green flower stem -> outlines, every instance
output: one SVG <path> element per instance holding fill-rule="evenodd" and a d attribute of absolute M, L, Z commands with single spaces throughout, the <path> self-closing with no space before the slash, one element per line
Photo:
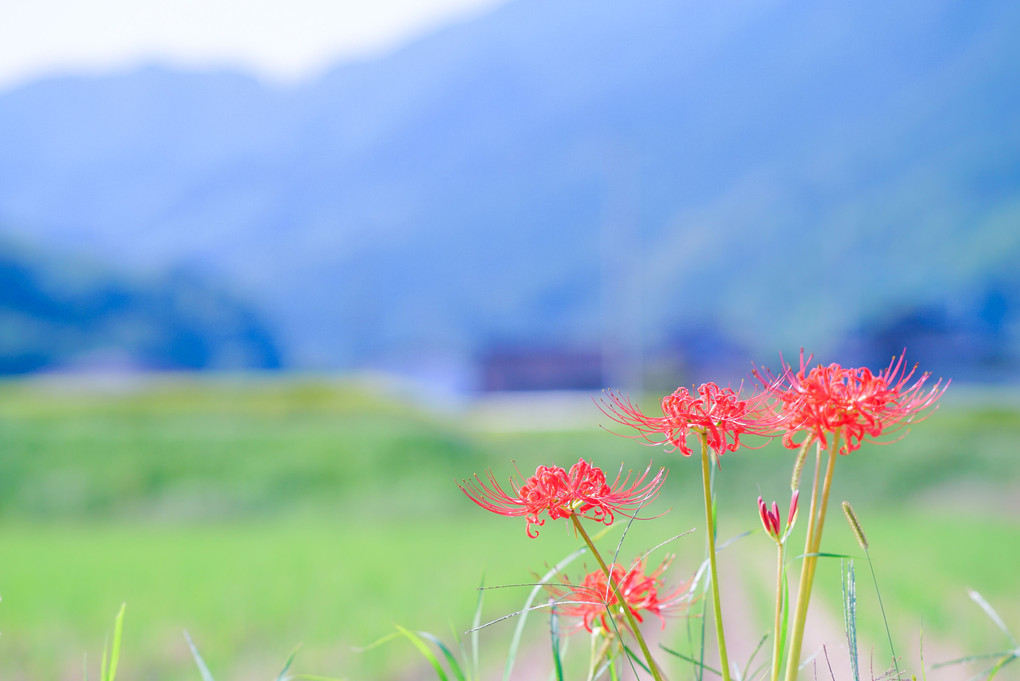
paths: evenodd
<path fill-rule="evenodd" d="M 815 539 L 811 553 L 816 554 L 820 551 L 821 538 L 827 509 L 830 489 L 835 466 L 836 456 L 839 446 L 839 433 L 834 434 L 834 441 L 829 453 L 829 458 L 826 470 L 826 474 L 822 490 L 822 498 L 820 507 L 818 511 L 818 520 L 815 535 Z M 810 587 L 813 582 L 818 560 L 817 554 L 811 557 L 811 572 L 810 576 L 811 584 L 809 584 L 808 598 L 810 598 Z"/>
<path fill-rule="evenodd" d="M 710 481 L 710 458 L 706 435 L 703 432 L 700 436 L 702 448 L 703 485 L 706 515 L 706 526 L 715 624 L 718 643 L 719 655 L 723 681 L 730 681 L 730 671 L 721 613 L 720 595 L 718 582 L 715 540 L 715 530 L 713 514 L 712 493 Z"/>
<path fill-rule="evenodd" d="M 797 599 L 797 608 L 792 633 L 790 650 L 787 660 L 786 681 L 797 681 L 804 631 L 817 560 L 824 523 L 830 488 L 835 465 L 835 460 L 840 444 L 840 434 L 838 430 L 833 436 L 822 491 L 820 504 L 817 503 L 818 482 L 821 465 L 821 449 L 817 454 L 815 477 L 813 486 L 809 521 L 805 545 L 805 556 L 803 560 Z"/>
<path fill-rule="evenodd" d="M 577 532 L 582 536 L 592 554 L 596 559 L 607 578 L 607 581 L 611 587 L 627 619 L 628 624 L 636 639 L 655 680 L 660 681 L 666 681 L 661 671 L 655 662 L 633 615 L 612 575 L 611 571 L 585 530 L 576 514 L 572 514 L 571 519 Z"/>
<path fill-rule="evenodd" d="M 782 638 L 780 630 L 782 623 L 783 583 L 784 571 L 784 543 L 777 543 L 777 574 L 775 620 L 774 625 L 774 643 L 773 658 L 772 681 L 778 681 L 781 669 L 782 646 Z"/>
<path fill-rule="evenodd" d="M 790 650 L 788 654 L 786 680 L 795 681 L 797 677 L 807 605 L 804 596 L 807 590 L 808 571 L 807 564 L 808 558 L 804 558 L 802 563 L 797 595 L 797 606 L 795 611 Z M 821 463 L 821 454 L 819 449 L 816 454 L 816 465 L 811 497 L 805 541 L 804 555 L 809 554 L 813 543 L 813 536 L 816 517 L 817 501 L 817 495 L 819 486 Z"/>

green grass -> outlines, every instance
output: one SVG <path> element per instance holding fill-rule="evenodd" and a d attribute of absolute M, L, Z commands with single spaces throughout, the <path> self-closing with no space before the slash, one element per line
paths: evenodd
<path fill-rule="evenodd" d="M 181 631 L 187 629 L 217 678 L 273 678 L 295 645 L 302 643 L 295 671 L 353 679 L 380 678 L 422 660 L 406 641 L 358 654 L 350 650 L 393 631 L 393 624 L 432 631 L 447 640 L 469 626 L 482 571 L 489 585 L 527 581 L 578 545 L 561 523 L 548 523 L 536 541 L 525 537 L 523 520 L 501 518 L 478 509 L 457 490 L 453 480 L 491 467 L 504 479 L 516 464 L 527 474 L 540 462 L 568 465 L 582 455 L 611 470 L 622 461 L 642 469 L 650 460 L 671 467 L 663 496 L 651 513 L 673 509 L 663 518 L 634 525 L 622 561 L 674 534 L 703 525 L 698 463 L 606 433 L 597 424 L 607 422 L 592 404 L 592 422 L 567 432 L 492 432 L 475 427 L 471 413 L 427 411 L 379 390 L 345 384 L 284 380 L 166 381 L 139 389 L 98 392 L 27 383 L 0 384 L 0 678 L 80 678 L 84 652 L 97 670 L 104 637 L 121 602 L 128 602 L 118 679 L 198 678 Z M 866 447 L 838 461 L 824 550 L 859 553 L 837 505 L 849 498 L 868 533 L 883 595 L 897 634 L 910 635 L 923 619 L 927 631 L 967 643 L 967 652 L 983 652 L 981 633 L 995 636 L 983 613 L 966 598 L 966 587 L 977 588 L 1015 627 L 1020 609 L 1014 575 L 1020 534 L 1015 512 L 1020 471 L 1020 411 L 1000 406 L 946 405 L 897 444 Z M 724 455 L 718 483 L 722 539 L 758 527 L 756 496 L 787 500 L 792 453 L 775 444 L 763 449 Z M 678 581 L 690 575 L 702 558 L 703 538 L 696 533 L 667 547 L 680 554 L 673 569 Z M 490 664 L 500 669 L 513 625 L 510 620 L 480 632 Z M 760 570 L 771 575 L 773 556 L 759 532 L 726 551 L 738 560 L 764 558 Z M 869 600 L 866 565 L 858 562 L 861 627 L 877 645 L 881 629 Z M 528 589 L 487 591 L 486 617 L 514 611 Z M 839 578 L 820 571 L 818 588 L 838 602 Z M 534 621 L 532 631 L 547 655 L 546 623 Z"/>
<path fill-rule="evenodd" d="M 993 516 L 982 514 L 939 511 L 905 511 L 892 506 L 866 512 L 855 509 L 865 530 L 870 551 L 898 654 L 916 663 L 922 630 L 926 641 L 926 661 L 928 665 L 966 655 L 999 651 L 1008 647 L 1006 639 L 967 594 L 969 588 L 977 590 L 993 605 L 1016 635 L 1020 628 L 1020 604 L 1016 566 L 1020 563 L 1020 522 L 1015 515 Z M 841 513 L 832 517 L 835 522 L 827 530 L 822 550 L 855 556 L 859 628 L 875 648 L 876 660 L 888 658 L 881 614 L 867 561 Z M 820 567 L 816 583 L 822 602 L 839 613 L 839 560 L 830 560 Z"/>
<path fill-rule="evenodd" d="M 96 395 L 58 393 L 11 385 L 0 396 L 0 512 L 46 519 L 66 517 L 115 518 L 125 516 L 175 521 L 198 517 L 272 517 L 310 510 L 317 515 L 369 508 L 382 513 L 407 510 L 396 493 L 382 500 L 376 490 L 445 483 L 464 471 L 466 461 L 479 456 L 464 434 L 401 402 L 343 386 L 280 383 L 222 384 L 168 383 L 145 391 Z"/>
<path fill-rule="evenodd" d="M 419 660 L 397 643 L 358 655 L 351 650 L 393 631 L 394 624 L 432 631 L 446 639 L 469 628 L 483 571 L 488 585 L 525 583 L 579 544 L 562 524 L 548 525 L 539 539 L 527 539 L 520 523 L 474 514 L 456 522 L 431 520 L 302 522 L 219 524 L 204 526 L 154 526 L 122 523 L 95 525 L 41 525 L 6 522 L 0 529 L 6 555 L 17 558 L 0 564 L 0 582 L 3 586 L 2 622 L 3 678 L 14 672 L 43 676 L 80 666 L 82 653 L 91 651 L 96 661 L 111 614 L 122 600 L 129 603 L 122 666 L 125 679 L 169 670 L 190 671 L 182 630 L 188 629 L 211 668 L 235 670 L 238 662 L 271 670 L 298 643 L 304 644 L 295 665 L 303 672 L 376 679 Z M 494 619 L 518 610 L 530 589 L 517 587 L 486 591 L 484 619 Z M 482 645 L 504 655 L 514 623 L 513 619 L 482 631 Z"/>

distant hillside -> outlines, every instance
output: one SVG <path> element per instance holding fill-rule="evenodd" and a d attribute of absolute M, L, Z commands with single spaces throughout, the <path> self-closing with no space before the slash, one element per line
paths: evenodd
<path fill-rule="evenodd" d="M 343 65 L 314 83 L 274 90 L 235 73 L 178 73 L 155 67 L 109 77 L 51 79 L 0 95 L 0 221 L 55 244 L 71 242 L 134 269 L 195 264 L 220 274 L 262 307 L 295 365 L 319 367 L 407 361 L 525 343 L 598 348 L 606 335 L 619 342 L 662 348 L 704 323 L 751 352 L 835 347 L 836 339 L 920 307 L 952 310 L 1015 271 L 1020 247 L 1020 3 L 947 0 L 838 3 L 639 0 L 623 3 L 517 0 L 374 61 Z M 1020 310 L 1010 306 L 1001 332 L 1019 343 Z"/>
<path fill-rule="evenodd" d="M 277 368 L 280 364 L 279 352 L 274 341 L 255 314 L 242 303 L 200 278 L 181 271 L 146 279 L 123 275 L 81 258 L 38 254 L 6 240 L 0 240 L 0 374 L 19 374 L 38 370 L 147 369 L 164 370 Z"/>

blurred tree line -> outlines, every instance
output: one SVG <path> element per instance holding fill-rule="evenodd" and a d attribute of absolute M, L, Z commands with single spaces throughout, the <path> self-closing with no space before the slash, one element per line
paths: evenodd
<path fill-rule="evenodd" d="M 0 240 L 0 374 L 19 374 L 44 370 L 121 370 L 274 369 L 281 366 L 281 353 L 271 331 L 252 306 L 198 273 L 179 269 L 142 278 L 125 275 L 114 268 L 73 255 L 44 254 L 9 241 Z"/>

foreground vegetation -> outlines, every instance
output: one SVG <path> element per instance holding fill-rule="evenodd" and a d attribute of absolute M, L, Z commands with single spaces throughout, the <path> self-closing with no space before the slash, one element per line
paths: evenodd
<path fill-rule="evenodd" d="M 436 413 L 362 386 L 291 381 L 173 381 L 97 392 L 51 385 L 7 384 L 0 392 L 0 535 L 6 559 L 0 565 L 0 677 L 80 677 L 84 651 L 96 665 L 111 618 L 123 600 L 128 602 L 120 678 L 197 678 L 181 630 L 187 629 L 219 679 L 271 677 L 299 642 L 296 670 L 349 679 L 380 678 L 418 660 L 399 643 L 357 654 L 350 650 L 390 632 L 394 623 L 441 633 L 468 628 L 483 570 L 488 585 L 525 582 L 549 560 L 550 548 L 573 541 L 562 525 L 548 525 L 538 540 L 527 540 L 521 527 L 475 513 L 453 480 L 515 459 L 523 472 L 550 461 L 568 464 L 582 455 L 611 469 L 619 460 L 643 468 L 651 458 L 672 468 L 659 504 L 678 532 L 700 526 L 697 462 L 630 445 L 599 430 L 600 413 L 564 431 L 535 432 L 524 422 L 498 432 L 481 428 L 470 410 Z M 1020 434 L 1020 413 L 1000 401 L 944 405 L 939 414 L 893 448 L 870 446 L 857 453 L 854 474 L 837 479 L 833 497 L 851 499 L 868 530 L 891 622 L 904 641 L 915 641 L 922 624 L 929 642 L 952 640 L 964 653 L 979 652 L 995 632 L 966 596 L 966 587 L 979 589 L 1017 630 L 1017 495 L 1020 465 L 1013 453 Z M 746 522 L 724 516 L 720 538 L 759 528 L 754 499 L 788 490 L 789 452 L 770 447 L 725 461 L 718 494 L 730 506 L 747 503 Z M 518 608 L 523 594 L 507 589 L 486 592 L 486 614 L 494 618 Z M 703 539 L 688 536 L 669 547 L 688 574 L 701 560 Z M 479 636 L 495 666 L 506 652 L 507 624 L 496 624 Z M 819 571 L 820 594 L 838 602 L 838 567 Z M 637 525 L 628 540 L 637 548 L 662 540 L 662 529 Z M 826 551 L 855 553 L 853 535 L 832 529 Z M 861 630 L 879 632 L 882 625 L 861 589 Z M 750 571 L 744 575 L 753 604 L 770 588 Z M 764 632 L 768 615 L 760 605 L 755 611 Z M 534 621 L 534 636 L 542 638 L 543 624 Z"/>

